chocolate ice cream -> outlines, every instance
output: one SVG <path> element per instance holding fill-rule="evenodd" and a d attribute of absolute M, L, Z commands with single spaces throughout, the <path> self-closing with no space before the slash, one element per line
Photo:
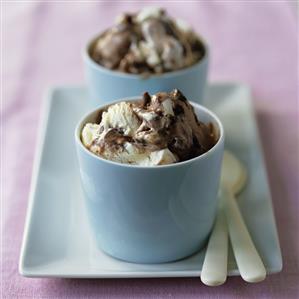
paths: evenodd
<path fill-rule="evenodd" d="M 191 159 L 206 152 L 214 146 L 218 139 L 218 133 L 212 123 L 206 124 L 198 120 L 191 105 L 179 90 L 173 90 L 171 93 L 161 92 L 151 96 L 147 93 L 144 94 L 142 101 L 122 102 L 111 105 L 105 111 L 101 111 L 99 118 L 98 124 L 93 124 L 89 123 L 84 126 L 81 136 L 82 141 L 86 148 L 95 154 L 103 158 L 117 162 L 124 163 L 151 166 L 174 163 Z"/>
<path fill-rule="evenodd" d="M 189 26 L 182 21 L 172 19 L 162 8 L 146 8 L 135 14 L 126 13 L 119 17 L 116 24 L 105 32 L 95 41 L 90 50 L 90 54 L 93 60 L 106 68 L 134 74 L 159 74 L 184 68 L 193 65 L 205 55 L 205 49 L 199 38 Z"/>

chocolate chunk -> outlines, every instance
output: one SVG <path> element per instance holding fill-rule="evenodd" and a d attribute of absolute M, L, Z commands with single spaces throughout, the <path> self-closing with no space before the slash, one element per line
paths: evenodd
<path fill-rule="evenodd" d="M 179 114 L 184 114 L 184 110 L 182 106 L 178 104 L 176 104 L 173 110 L 176 116 L 181 115 Z"/>
<path fill-rule="evenodd" d="M 180 90 L 176 89 L 175 88 L 172 92 L 173 96 L 176 100 L 181 100 L 179 101 L 187 102 L 187 100 L 185 96 L 184 96 Z"/>
<path fill-rule="evenodd" d="M 129 25 L 133 24 L 133 16 L 129 14 L 125 14 L 124 17 L 125 18 L 121 21 L 127 24 L 131 24 Z"/>
<path fill-rule="evenodd" d="M 179 137 L 178 136 L 174 137 L 170 142 L 168 146 L 172 150 L 170 151 L 177 152 L 183 148 L 184 148 L 184 143 L 182 139 Z"/>
<path fill-rule="evenodd" d="M 203 45 L 199 40 L 195 39 L 191 45 L 191 47 L 192 51 L 200 53 L 202 57 L 205 53 L 205 50 Z"/>
<path fill-rule="evenodd" d="M 143 95 L 143 101 L 142 105 L 144 108 L 149 105 L 151 101 L 151 97 L 148 92 L 145 92 Z"/>
<path fill-rule="evenodd" d="M 172 22 L 166 21 L 162 21 L 162 23 L 164 26 L 165 30 L 167 34 L 174 37 L 178 39 L 178 37 L 176 31 Z"/>
<path fill-rule="evenodd" d="M 142 131 L 146 132 L 151 130 L 151 128 L 146 126 L 145 126 Z"/>
<path fill-rule="evenodd" d="M 196 137 L 194 134 L 192 139 L 193 141 L 193 146 L 200 149 L 201 147 L 201 146 L 198 141 L 197 137 Z"/>

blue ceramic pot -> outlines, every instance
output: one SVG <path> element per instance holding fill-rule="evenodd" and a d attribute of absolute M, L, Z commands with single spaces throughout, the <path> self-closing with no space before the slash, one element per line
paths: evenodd
<path fill-rule="evenodd" d="M 115 71 L 105 68 L 94 61 L 90 56 L 90 49 L 98 37 L 96 37 L 89 42 L 83 53 L 86 78 L 91 101 L 91 107 L 96 107 L 120 98 L 129 97 L 136 95 L 142 95 L 143 92 L 147 91 L 152 94 L 162 91 L 169 92 L 175 88 L 179 89 L 188 99 L 198 103 L 202 103 L 207 80 L 209 54 L 208 53 L 208 48 L 205 44 L 205 55 L 199 62 L 187 68 L 158 75 L 153 75 L 147 78 L 143 78 L 142 76 Z"/>
<path fill-rule="evenodd" d="M 211 230 L 215 217 L 217 205 L 217 196 L 224 145 L 224 135 L 223 128 L 218 118 L 209 110 L 197 104 L 192 103 L 200 121 L 214 123 L 220 134 L 220 138 L 214 147 L 202 155 L 187 161 L 169 165 L 150 167 L 143 167 L 135 165 L 121 164 L 103 159 L 95 155 L 85 148 L 80 140 L 80 136 L 83 126 L 88 122 L 95 122 L 100 108 L 83 117 L 76 128 L 75 137 L 81 177 L 90 225 L 98 248 L 115 257 L 126 261 L 142 263 L 158 263 L 167 262 L 183 258 L 196 252 L 204 246 Z"/>

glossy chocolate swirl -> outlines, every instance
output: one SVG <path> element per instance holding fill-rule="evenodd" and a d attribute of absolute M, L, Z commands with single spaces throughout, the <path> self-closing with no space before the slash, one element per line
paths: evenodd
<path fill-rule="evenodd" d="M 146 8 L 135 14 L 127 13 L 118 18 L 117 23 L 112 27 L 107 30 L 95 41 L 90 50 L 90 55 L 94 61 L 107 68 L 133 74 L 142 74 L 144 75 L 164 73 L 184 68 L 192 65 L 201 59 L 205 53 L 205 49 L 201 41 L 191 28 L 182 21 L 171 19 L 162 8 Z"/>
<path fill-rule="evenodd" d="M 218 133 L 212 123 L 206 124 L 198 120 L 191 105 L 179 90 L 174 90 L 170 93 L 160 92 L 152 96 L 145 92 L 141 101 L 129 102 L 121 102 L 110 106 L 105 111 L 101 111 L 99 117 L 99 124 L 86 124 L 82 132 L 82 140 L 84 145 L 92 152 L 104 158 L 123 163 L 146 165 L 156 165 L 173 163 L 187 160 L 205 153 L 215 145 L 218 139 Z"/>

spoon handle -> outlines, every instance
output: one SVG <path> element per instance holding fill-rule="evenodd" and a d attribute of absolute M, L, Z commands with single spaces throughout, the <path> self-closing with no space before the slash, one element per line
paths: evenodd
<path fill-rule="evenodd" d="M 254 245 L 241 214 L 233 194 L 228 190 L 224 190 L 225 196 L 225 211 L 229 234 L 236 261 L 241 275 L 244 280 L 248 282 L 259 282 L 265 279 L 266 275 L 266 271 L 263 263 Z"/>
<path fill-rule="evenodd" d="M 224 213 L 222 209 L 219 209 L 216 219 L 209 241 L 206 252 L 201 274 L 201 281 L 205 284 L 209 286 L 217 286 L 222 284 L 226 281 L 227 275 L 228 244 L 228 235 L 227 226 Z"/>

